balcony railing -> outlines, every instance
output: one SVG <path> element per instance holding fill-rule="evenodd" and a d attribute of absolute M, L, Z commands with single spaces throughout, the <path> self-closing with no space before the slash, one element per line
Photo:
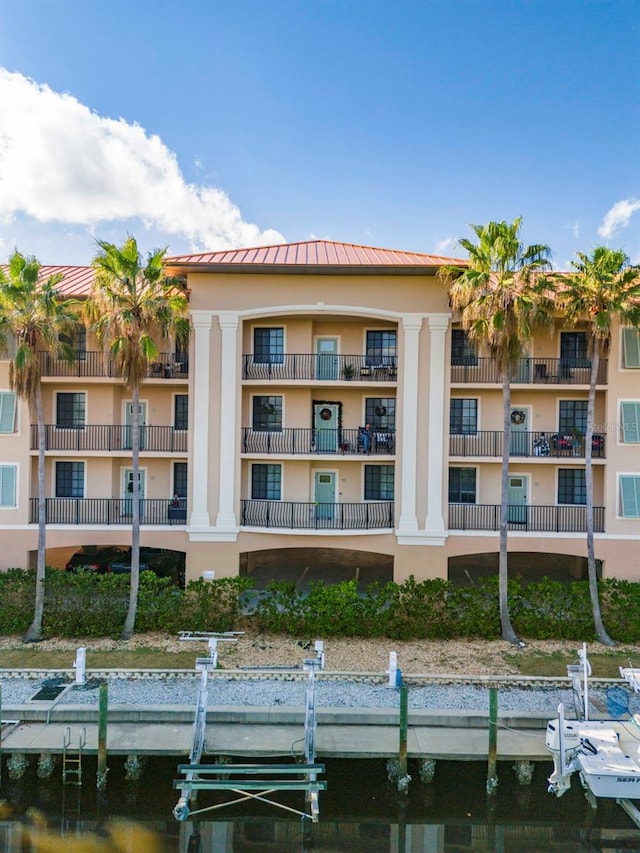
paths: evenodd
<path fill-rule="evenodd" d="M 293 529 L 354 530 L 392 528 L 394 521 L 394 503 L 389 501 L 358 503 L 307 503 L 261 500 L 242 500 L 240 526 Z"/>
<path fill-rule="evenodd" d="M 510 457 L 585 458 L 585 441 L 584 436 L 546 432 L 512 431 L 510 438 Z M 449 455 L 464 457 L 502 457 L 502 431 L 479 431 L 468 434 L 449 434 Z M 605 458 L 605 435 L 595 433 L 592 438 L 592 458 Z"/>
<path fill-rule="evenodd" d="M 586 532 L 586 507 L 582 505 L 545 506 L 539 505 L 509 505 L 508 510 L 508 529 L 514 531 L 559 532 Z M 449 530 L 499 530 L 501 505 L 459 504 L 449 504 Z M 594 531 L 600 533 L 604 532 L 604 507 L 594 507 Z"/>
<path fill-rule="evenodd" d="M 112 451 L 131 450 L 132 446 L 133 428 L 129 425 L 88 425 L 71 428 L 59 427 L 55 425 L 45 425 L 46 450 L 63 451 Z M 187 453 L 188 435 L 187 430 L 178 430 L 169 426 L 140 426 L 140 451 Z M 31 424 L 31 450 L 38 450 L 38 434 L 37 425 Z"/>
<path fill-rule="evenodd" d="M 395 431 L 385 430 L 372 430 L 368 439 L 357 429 L 299 429 L 295 428 L 272 431 L 257 430 L 250 428 L 242 428 L 242 453 L 281 454 L 341 454 L 346 455 L 393 454 L 395 446 Z"/>
<path fill-rule="evenodd" d="M 571 385 L 588 385 L 590 381 L 591 362 L 586 359 L 567 359 L 527 357 L 520 360 L 512 372 L 511 379 L 512 384 Z M 460 384 L 483 383 L 497 383 L 502 381 L 495 361 L 491 358 L 480 358 L 466 357 L 451 365 L 451 382 Z M 604 359 L 599 362 L 597 385 L 607 384 L 608 361 Z"/>
<path fill-rule="evenodd" d="M 106 352 L 84 351 L 76 354 L 74 360 L 68 361 L 58 358 L 46 352 L 38 352 L 41 374 L 45 377 L 110 377 L 119 378 L 122 374 L 116 367 L 113 359 Z M 184 360 L 182 355 L 177 353 L 161 353 L 149 364 L 146 374 L 147 379 L 188 379 L 188 362 Z"/>
<path fill-rule="evenodd" d="M 79 525 L 84 524 L 109 525 L 130 525 L 132 521 L 132 500 L 111 498 L 46 498 L 46 524 Z M 140 515 L 141 525 L 186 524 L 187 506 L 186 498 L 172 499 L 140 499 Z M 30 524 L 38 523 L 38 498 L 30 498 Z"/>
<path fill-rule="evenodd" d="M 263 356 L 253 354 L 243 355 L 243 380 L 296 380 L 393 382 L 397 381 L 397 357 L 388 355 L 384 356 L 311 354 L 287 354 Z"/>

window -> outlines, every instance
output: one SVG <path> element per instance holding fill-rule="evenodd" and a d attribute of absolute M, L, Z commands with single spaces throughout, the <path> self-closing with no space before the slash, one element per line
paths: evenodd
<path fill-rule="evenodd" d="M 622 441 L 626 443 L 640 443 L 640 402 L 634 401 L 628 401 L 620 403 L 620 413 Z"/>
<path fill-rule="evenodd" d="M 396 402 L 395 398 L 366 398 L 365 403 L 365 422 L 371 425 L 373 431 L 380 430 L 395 431 L 395 420 Z"/>
<path fill-rule="evenodd" d="M 561 332 L 560 341 L 560 359 L 569 367 L 576 367 L 587 368 L 592 365 L 588 356 L 588 349 L 587 336 L 586 332 Z"/>
<path fill-rule="evenodd" d="M 188 395 L 184 394 L 177 394 L 174 398 L 174 429 L 179 430 L 188 430 Z"/>
<path fill-rule="evenodd" d="M 390 501 L 394 499 L 394 465 L 365 465 L 364 480 L 364 500 L 383 500 Z"/>
<path fill-rule="evenodd" d="M 280 327 L 260 327 L 254 329 L 254 362 L 265 364 L 282 364 L 284 361 L 284 328 Z"/>
<path fill-rule="evenodd" d="M 640 329 L 628 328 L 623 330 L 623 366 L 626 368 L 640 368 Z"/>
<path fill-rule="evenodd" d="M 475 435 L 477 432 L 477 399 L 473 398 L 452 398 L 450 401 L 450 434 L 460 434 Z"/>
<path fill-rule="evenodd" d="M 0 433 L 13 433 L 15 430 L 16 396 L 15 392 L 0 392 Z"/>
<path fill-rule="evenodd" d="M 449 470 L 449 503 L 457 503 L 476 504 L 476 469 L 467 467 L 451 467 Z"/>
<path fill-rule="evenodd" d="M 588 401 L 562 400 L 559 403 L 559 413 L 558 430 L 560 435 L 575 433 L 585 434 L 587 425 L 587 411 Z"/>
<path fill-rule="evenodd" d="M 64 462 L 56 462 L 55 477 L 55 496 L 59 498 L 84 498 L 84 462 Z"/>
<path fill-rule="evenodd" d="M 281 465 L 277 464 L 252 464 L 251 485 L 251 495 L 254 500 L 281 500 Z"/>
<path fill-rule="evenodd" d="M 559 469 L 558 474 L 558 504 L 586 505 L 586 486 L 585 473 L 584 469 Z"/>
<path fill-rule="evenodd" d="M 627 518 L 640 518 L 640 475 L 620 475 L 620 516 Z"/>
<path fill-rule="evenodd" d="M 451 363 L 454 366 L 474 366 L 478 364 L 477 352 L 474 344 L 470 342 L 466 331 L 462 329 L 452 329 L 452 340 Z"/>
<path fill-rule="evenodd" d="M 180 498 L 187 498 L 187 482 L 188 468 L 186 462 L 175 462 L 173 468 L 173 494 L 178 496 Z"/>
<path fill-rule="evenodd" d="M 67 344 L 72 347 L 76 359 L 82 360 L 86 359 L 86 330 L 85 325 L 77 324 L 71 334 L 64 334 L 60 335 L 60 341 Z"/>
<path fill-rule="evenodd" d="M 83 428 L 85 425 L 85 394 L 81 393 L 59 392 L 56 397 L 56 426 L 59 428 Z"/>
<path fill-rule="evenodd" d="M 17 465 L 0 465 L 0 508 L 15 508 L 17 504 L 17 498 L 16 494 L 17 486 Z"/>
<path fill-rule="evenodd" d="M 282 428 L 282 396 L 267 396 L 257 395 L 253 397 L 253 411 L 252 424 L 254 430 L 267 431 L 280 431 Z"/>
<path fill-rule="evenodd" d="M 395 366 L 396 362 L 397 344 L 397 334 L 395 330 L 368 330 L 366 333 L 366 355 L 367 363 L 373 365 Z"/>

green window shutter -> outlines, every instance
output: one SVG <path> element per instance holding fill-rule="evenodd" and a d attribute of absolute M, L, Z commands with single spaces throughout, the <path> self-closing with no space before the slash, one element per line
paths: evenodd
<path fill-rule="evenodd" d="M 15 428 L 16 395 L 12 392 L 0 392 L 0 433 L 13 433 Z"/>
<path fill-rule="evenodd" d="M 16 466 L 12 465 L 4 465 L 0 467 L 0 507 L 16 507 Z"/>
<path fill-rule="evenodd" d="M 623 342 L 624 368 L 640 368 L 640 330 L 631 328 L 627 328 L 623 330 Z"/>
<path fill-rule="evenodd" d="M 640 476 L 636 475 L 620 475 L 620 482 L 621 516 L 628 518 L 640 518 Z"/>
<path fill-rule="evenodd" d="M 621 402 L 621 417 L 622 439 L 624 443 L 636 443 L 640 442 L 640 402 Z"/>

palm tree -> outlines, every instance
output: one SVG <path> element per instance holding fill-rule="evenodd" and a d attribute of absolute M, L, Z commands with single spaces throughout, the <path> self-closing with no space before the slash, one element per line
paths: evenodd
<path fill-rule="evenodd" d="M 46 539 L 45 456 L 45 431 L 41 379 L 41 352 L 47 352 L 58 358 L 73 359 L 73 350 L 66 341 L 72 334 L 78 318 L 73 309 L 76 300 L 62 300 L 56 288 L 63 276 L 57 275 L 42 279 L 41 264 L 35 257 L 26 257 L 16 250 L 11 257 L 5 273 L 0 269 L 0 312 L 3 318 L 2 325 L 6 334 L 15 336 L 16 342 L 15 354 L 10 363 L 10 384 L 17 396 L 28 403 L 32 421 L 36 418 L 38 434 L 38 537 L 34 618 L 24 637 L 24 642 L 33 642 L 41 639 L 44 608 Z"/>
<path fill-rule="evenodd" d="M 141 383 L 147 375 L 150 363 L 157 358 L 160 342 L 166 342 L 171 335 L 178 343 L 185 341 L 188 333 L 187 299 L 177 279 L 165 276 L 163 264 L 166 248 L 156 250 L 143 259 L 134 237 L 128 236 L 121 247 L 98 240 L 99 252 L 93 261 L 96 274 L 91 296 L 87 306 L 88 321 L 97 338 L 109 351 L 122 375 L 125 386 L 132 393 L 132 530 L 131 575 L 129 604 L 121 638 L 130 639 L 134 631 L 139 583 L 140 517 L 140 488 L 139 475 L 140 423 L 139 400 Z"/>
<path fill-rule="evenodd" d="M 604 627 L 599 600 L 594 541 L 592 441 L 595 416 L 595 397 L 601 359 L 608 351 L 614 322 L 640 327 L 640 268 L 631 266 L 624 252 L 600 246 L 594 249 L 590 255 L 578 252 L 578 260 L 571 262 L 575 272 L 557 277 L 560 287 L 560 303 L 569 321 L 574 324 L 586 324 L 586 329 L 591 363 L 585 441 L 585 475 L 588 579 L 595 631 L 598 641 L 606 645 L 615 645 Z"/>
<path fill-rule="evenodd" d="M 479 242 L 463 239 L 458 242 L 468 252 L 468 265 L 463 268 L 443 268 L 440 274 L 448 284 L 451 307 L 461 311 L 462 326 L 471 341 L 488 349 L 493 359 L 502 382 L 503 404 L 503 419 L 499 570 L 499 603 L 502 638 L 513 643 L 521 643 L 512 625 L 508 607 L 508 566 L 507 543 L 508 517 L 508 486 L 510 439 L 511 376 L 536 328 L 552 327 L 552 310 L 551 287 L 545 285 L 539 274 L 550 267 L 550 248 L 545 245 L 524 245 L 520 238 L 521 217 L 511 223 L 491 221 L 484 225 L 471 226 Z"/>

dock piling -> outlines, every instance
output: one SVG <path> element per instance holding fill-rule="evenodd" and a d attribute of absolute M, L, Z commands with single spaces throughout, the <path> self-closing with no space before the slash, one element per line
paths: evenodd
<path fill-rule="evenodd" d="M 96 783 L 98 790 L 103 790 L 106 788 L 108 768 L 107 765 L 107 730 L 108 708 L 108 683 L 102 682 L 99 688 L 98 738 L 98 750 L 97 773 Z"/>
<path fill-rule="evenodd" d="M 487 794 L 492 795 L 496 793 L 498 784 L 497 769 L 497 732 L 498 710 L 498 689 L 492 686 L 489 690 L 489 736 L 488 763 L 486 787 Z"/>

